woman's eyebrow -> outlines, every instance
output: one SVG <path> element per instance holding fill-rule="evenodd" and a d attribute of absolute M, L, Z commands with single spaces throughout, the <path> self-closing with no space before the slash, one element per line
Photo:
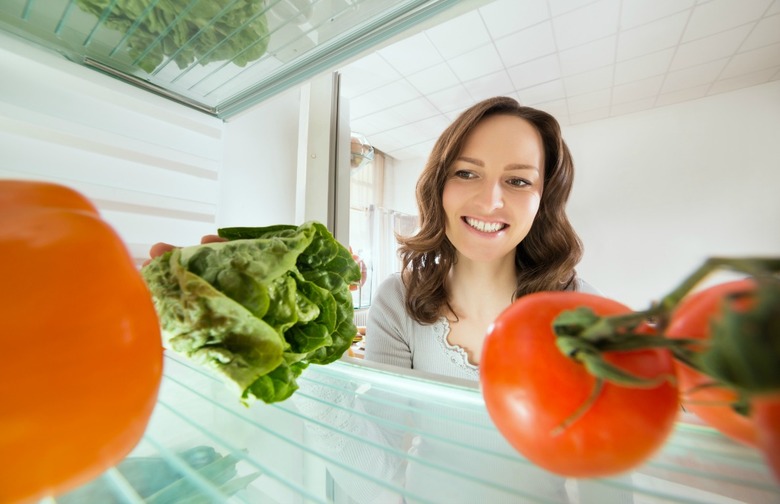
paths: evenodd
<path fill-rule="evenodd" d="M 539 171 L 539 168 L 536 166 L 528 164 L 510 164 L 505 167 L 505 171 L 516 170 L 530 170 Z"/>
<path fill-rule="evenodd" d="M 460 156 L 456 159 L 459 160 L 464 161 L 482 167 L 484 167 L 484 162 L 478 159 L 473 158 L 465 156 Z"/>
<path fill-rule="evenodd" d="M 505 167 L 505 171 L 516 170 L 530 170 L 539 171 L 539 168 L 533 165 L 516 163 L 518 164 L 510 164 Z M 484 167 L 484 162 L 478 159 L 465 156 L 460 156 L 456 159 L 462 161 L 482 167 Z"/>

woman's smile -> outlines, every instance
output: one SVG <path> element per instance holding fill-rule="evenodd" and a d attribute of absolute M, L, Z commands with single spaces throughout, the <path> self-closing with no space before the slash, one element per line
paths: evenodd
<path fill-rule="evenodd" d="M 470 227 L 482 233 L 495 234 L 505 229 L 509 225 L 502 222 L 481 220 L 481 219 L 466 216 L 461 219 Z"/>

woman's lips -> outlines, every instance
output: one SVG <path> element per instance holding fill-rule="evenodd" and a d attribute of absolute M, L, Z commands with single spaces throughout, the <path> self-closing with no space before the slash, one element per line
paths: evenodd
<path fill-rule="evenodd" d="M 467 225 L 476 230 L 485 233 L 496 233 L 502 230 L 508 226 L 508 224 L 502 222 L 481 220 L 476 218 L 467 216 L 462 218 L 462 219 Z"/>

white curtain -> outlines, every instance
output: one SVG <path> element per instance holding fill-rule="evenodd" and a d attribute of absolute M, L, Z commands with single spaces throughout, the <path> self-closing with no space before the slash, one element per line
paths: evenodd
<path fill-rule="evenodd" d="M 356 308 L 362 308 L 370 305 L 374 290 L 386 277 L 401 270 L 401 262 L 398 255 L 398 242 L 396 236 L 407 236 L 415 233 L 418 223 L 417 215 L 411 215 L 373 205 L 360 210 L 353 209 L 352 217 L 355 228 L 364 230 L 366 239 L 355 252 L 365 263 L 367 270 L 367 279 L 364 285 L 354 293 Z"/>

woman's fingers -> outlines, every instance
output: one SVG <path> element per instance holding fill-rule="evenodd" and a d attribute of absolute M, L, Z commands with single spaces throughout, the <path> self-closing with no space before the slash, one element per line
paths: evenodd
<path fill-rule="evenodd" d="M 162 242 L 158 242 L 152 246 L 149 253 L 151 258 L 154 258 L 166 252 L 173 250 L 176 246 L 166 243 Z M 217 235 L 206 235 L 201 238 L 201 244 L 211 243 L 216 242 L 226 241 L 225 239 L 220 237 Z"/>
<path fill-rule="evenodd" d="M 173 250 L 177 246 L 162 242 L 158 242 L 151 246 L 149 253 L 150 258 L 143 262 L 143 266 L 147 265 L 151 260 L 169 251 Z M 206 235 L 201 238 L 201 244 L 227 241 L 227 240 L 217 235 Z"/>
<path fill-rule="evenodd" d="M 167 243 L 159 242 L 151 246 L 149 254 L 152 259 L 166 252 L 173 250 L 175 246 Z"/>
<path fill-rule="evenodd" d="M 146 266 L 150 263 L 152 259 L 159 256 L 168 251 L 173 250 L 175 246 L 165 243 L 160 242 L 155 244 L 150 248 L 149 254 L 150 258 L 143 261 L 142 266 Z"/>
<path fill-rule="evenodd" d="M 226 239 L 221 237 L 217 235 L 206 235 L 201 238 L 201 244 L 202 244 L 227 241 Z"/>

